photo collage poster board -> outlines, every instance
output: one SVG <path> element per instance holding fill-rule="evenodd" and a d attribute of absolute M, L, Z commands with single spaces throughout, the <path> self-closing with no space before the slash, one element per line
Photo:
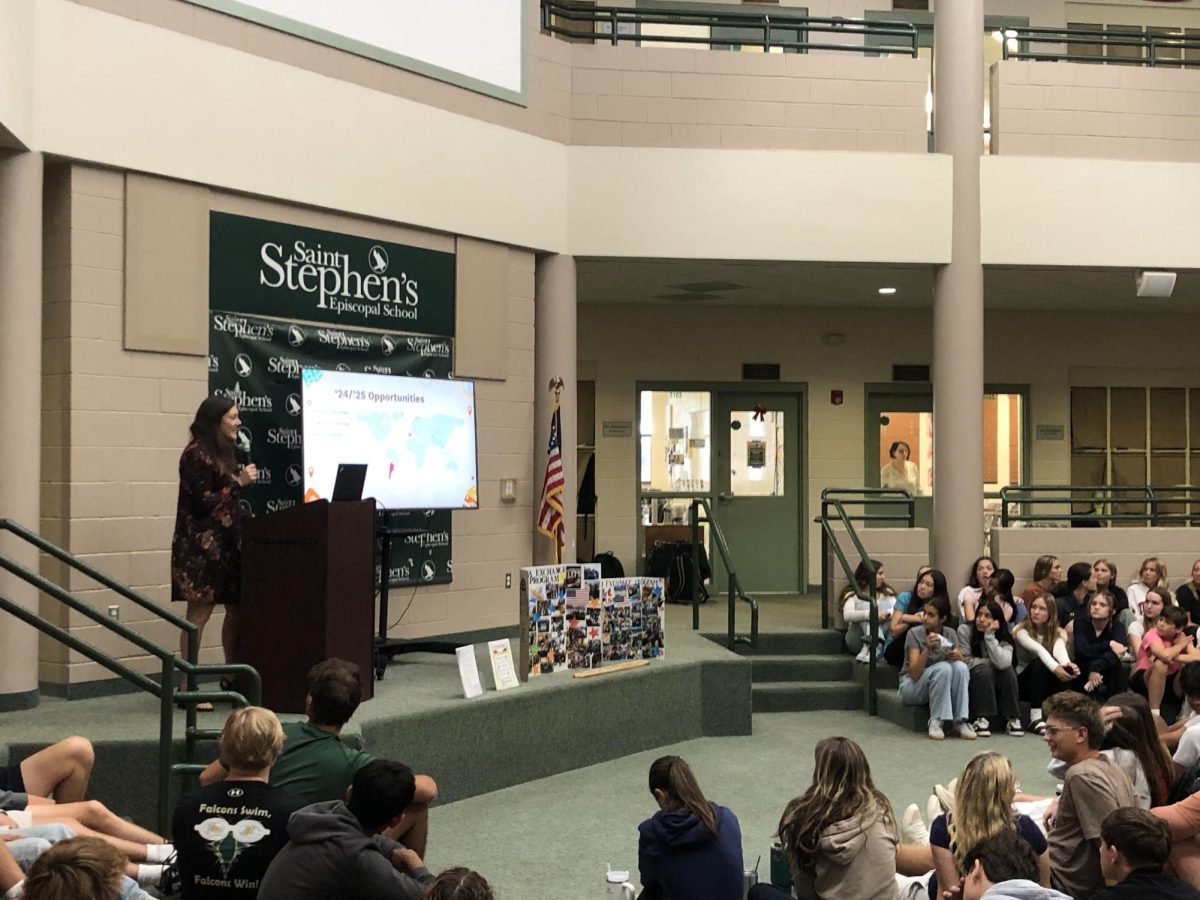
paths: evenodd
<path fill-rule="evenodd" d="M 626 578 L 600 579 L 600 566 L 591 564 L 527 567 L 521 571 L 522 592 L 528 605 L 528 676 L 535 676 L 568 669 L 597 669 L 606 662 L 658 658 L 664 656 L 664 582 L 656 578 Z"/>

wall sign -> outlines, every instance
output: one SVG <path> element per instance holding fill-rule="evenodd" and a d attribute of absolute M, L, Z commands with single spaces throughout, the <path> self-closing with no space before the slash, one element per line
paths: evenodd
<path fill-rule="evenodd" d="M 606 420 L 602 422 L 602 436 L 607 437 L 631 437 L 633 433 L 632 420 Z"/>
<path fill-rule="evenodd" d="M 453 254 L 299 226 L 212 211 L 210 215 L 210 308 L 298 320 L 323 322 L 352 327 L 367 327 L 452 337 L 455 326 L 455 259 Z"/>
<path fill-rule="evenodd" d="M 1037 424 L 1035 430 L 1035 438 L 1038 440 L 1049 440 L 1060 441 L 1065 439 L 1065 427 L 1062 425 L 1055 425 Z"/>

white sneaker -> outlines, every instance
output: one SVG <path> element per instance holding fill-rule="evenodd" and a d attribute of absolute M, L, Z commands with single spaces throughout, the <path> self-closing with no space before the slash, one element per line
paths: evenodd
<path fill-rule="evenodd" d="M 1006 733 L 1010 736 L 1024 736 L 1025 732 L 1019 719 L 1012 719 L 1007 722 Z"/>
<path fill-rule="evenodd" d="M 868 645 L 864 645 L 855 657 L 855 662 L 865 664 L 869 663 L 869 655 L 870 649 Z"/>
<path fill-rule="evenodd" d="M 959 738 L 966 740 L 973 740 L 977 739 L 978 735 L 971 725 L 965 721 L 960 721 L 956 727 L 956 733 Z M 984 734 L 990 735 L 990 730 Z"/>
<path fill-rule="evenodd" d="M 981 737 L 986 737 L 991 736 L 990 725 L 989 720 L 985 717 L 980 717 L 973 721 L 970 725 L 975 735 Z"/>
<path fill-rule="evenodd" d="M 928 728 L 927 732 L 930 739 L 938 741 L 944 740 L 945 736 L 942 725 L 942 720 L 935 718 L 930 718 L 928 722 Z"/>
<path fill-rule="evenodd" d="M 929 833 L 920 813 L 918 805 L 914 803 L 909 805 L 904 811 L 901 821 L 901 835 L 903 843 L 915 845 L 929 845 Z"/>
<path fill-rule="evenodd" d="M 930 826 L 938 816 L 943 814 L 944 811 L 936 793 L 928 798 L 926 806 L 926 813 Z"/>
<path fill-rule="evenodd" d="M 948 787 L 940 784 L 935 785 L 934 793 L 935 799 L 937 799 L 940 810 L 947 813 L 953 812 L 955 805 L 955 790 L 957 779 L 953 779 Z"/>

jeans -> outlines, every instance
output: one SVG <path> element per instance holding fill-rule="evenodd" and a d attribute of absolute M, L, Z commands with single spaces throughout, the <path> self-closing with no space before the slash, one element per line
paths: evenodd
<path fill-rule="evenodd" d="M 961 661 L 940 661 L 927 666 L 919 679 L 915 681 L 906 675 L 902 678 L 899 688 L 900 697 L 906 705 L 918 706 L 928 703 L 931 717 L 941 720 L 967 720 L 969 711 L 968 687 L 970 676 L 966 663 Z"/>

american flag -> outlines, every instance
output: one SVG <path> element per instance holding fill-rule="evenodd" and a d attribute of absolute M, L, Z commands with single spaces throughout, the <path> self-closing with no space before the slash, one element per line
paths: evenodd
<path fill-rule="evenodd" d="M 555 563 L 561 562 L 564 537 L 562 494 L 564 486 L 564 476 L 562 464 L 561 415 L 559 406 L 556 402 L 551 421 L 551 429 L 548 446 L 548 456 L 543 488 L 541 506 L 538 519 L 538 530 L 555 542 Z"/>

